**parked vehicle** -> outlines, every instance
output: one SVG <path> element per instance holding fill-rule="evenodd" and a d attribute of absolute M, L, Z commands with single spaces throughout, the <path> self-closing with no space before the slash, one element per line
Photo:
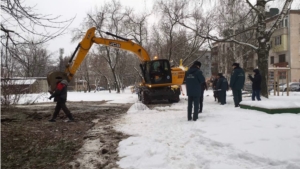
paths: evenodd
<path fill-rule="evenodd" d="M 290 82 L 289 85 L 289 90 L 292 91 L 298 91 L 300 87 L 300 83 L 298 82 Z M 287 85 L 285 84 L 280 86 L 279 85 L 279 90 L 282 91 L 287 91 Z"/>
<path fill-rule="evenodd" d="M 97 87 L 97 91 L 107 90 L 104 88 L 104 87 Z"/>

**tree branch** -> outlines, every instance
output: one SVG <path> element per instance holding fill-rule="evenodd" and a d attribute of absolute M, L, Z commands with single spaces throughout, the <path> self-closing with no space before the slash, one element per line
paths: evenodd
<path fill-rule="evenodd" d="M 292 0 L 286 0 L 283 8 L 281 12 L 278 16 L 277 20 L 275 22 L 267 33 L 268 38 L 272 37 L 271 36 L 278 27 L 280 23 L 284 18 L 286 16 L 287 16 L 289 10 L 290 10 L 292 2 L 294 1 Z"/>
<path fill-rule="evenodd" d="M 248 1 L 250 0 L 246 0 L 247 4 L 257 13 L 261 13 Z"/>

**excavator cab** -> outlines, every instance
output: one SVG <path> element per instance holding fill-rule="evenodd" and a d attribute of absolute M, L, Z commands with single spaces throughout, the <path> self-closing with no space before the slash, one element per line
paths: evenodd
<path fill-rule="evenodd" d="M 144 76 L 144 77 L 146 84 L 159 84 L 172 83 L 172 77 L 170 65 L 168 60 L 164 59 L 160 59 L 158 60 L 154 60 L 145 62 L 142 66 L 141 65 Z"/>

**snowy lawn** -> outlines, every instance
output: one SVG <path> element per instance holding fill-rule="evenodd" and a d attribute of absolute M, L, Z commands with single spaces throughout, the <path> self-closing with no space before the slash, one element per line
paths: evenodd
<path fill-rule="evenodd" d="M 227 97 L 227 105 L 218 105 L 214 100 L 212 91 L 205 91 L 204 104 L 204 109 L 203 113 L 199 115 L 198 121 L 187 121 L 187 102 L 184 98 L 178 103 L 164 107 L 157 107 L 152 110 L 147 109 L 142 103 L 134 104 L 125 116 L 119 122 L 117 129 L 131 135 L 133 135 L 127 139 L 119 143 L 119 155 L 121 159 L 118 163 L 121 168 L 140 169 L 244 169 L 300 169 L 300 114 L 278 114 L 272 115 L 257 111 L 234 108 L 232 95 Z M 292 100 L 297 101 L 299 97 L 291 97 Z M 242 98 L 250 101 L 252 98 Z M 265 98 L 261 103 L 267 102 Z"/>
<path fill-rule="evenodd" d="M 241 104 L 249 106 L 253 106 L 258 107 L 270 109 L 295 108 L 300 108 L 300 95 L 298 96 L 294 95 L 288 96 L 270 96 L 269 99 L 265 99 L 263 98 L 262 97 L 263 101 L 251 101 L 253 100 L 247 101 L 242 101 Z"/>

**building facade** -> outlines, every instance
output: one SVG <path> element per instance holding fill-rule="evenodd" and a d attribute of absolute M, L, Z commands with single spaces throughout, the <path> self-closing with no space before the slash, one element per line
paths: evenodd
<path fill-rule="evenodd" d="M 292 82 L 300 82 L 300 10 L 290 10 L 289 14 L 283 20 L 280 24 L 278 29 L 272 34 L 270 41 L 270 45 L 271 47 L 269 53 L 269 67 L 289 67 L 290 71 L 288 75 L 288 81 Z M 277 18 L 277 15 L 267 19 L 267 27 L 271 27 Z M 279 77 L 281 81 L 285 81 L 286 77 L 285 71 L 279 72 Z M 257 66 L 257 56 L 255 56 L 254 66 Z M 272 73 L 270 75 L 270 81 L 273 77 Z"/>
<path fill-rule="evenodd" d="M 280 24 L 279 28 L 275 30 L 270 40 L 270 45 L 271 47 L 269 53 L 269 67 L 289 67 L 290 71 L 288 75 L 288 81 L 293 82 L 300 82 L 300 10 L 290 10 L 289 14 L 283 20 Z M 230 52 L 233 45 L 229 42 L 214 42 L 212 50 L 212 74 L 215 75 L 219 72 L 225 74 L 225 76 L 229 77 L 231 72 L 231 63 L 235 62 L 239 62 L 246 72 L 246 77 L 248 73 L 249 74 L 253 74 L 252 70 L 258 67 L 258 59 L 256 53 L 252 52 L 247 52 L 251 50 L 236 51 L 235 55 L 241 58 L 240 61 L 233 57 L 234 53 Z M 276 10 L 267 20 L 267 28 L 269 28 L 273 25 L 276 20 L 278 16 Z M 286 72 L 282 71 L 283 72 L 279 72 L 279 77 L 283 83 L 286 78 Z M 269 80 L 273 80 L 274 75 L 269 71 L 270 75 Z"/>

